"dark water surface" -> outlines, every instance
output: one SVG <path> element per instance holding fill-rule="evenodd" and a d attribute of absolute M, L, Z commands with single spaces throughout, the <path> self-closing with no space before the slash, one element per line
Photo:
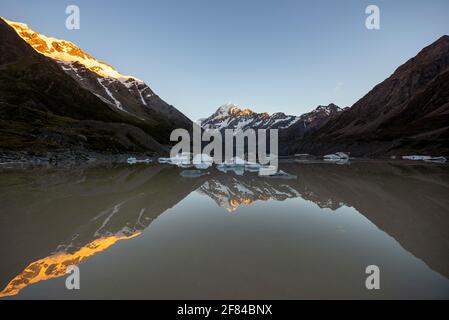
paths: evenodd
<path fill-rule="evenodd" d="M 296 179 L 263 178 L 252 172 L 240 176 L 211 169 L 208 174 L 197 178 L 183 178 L 177 168 L 153 165 L 64 170 L 60 169 L 0 170 L 0 296 L 4 298 L 35 299 L 122 298 L 145 299 L 252 299 L 351 298 L 373 299 L 380 298 L 449 298 L 449 167 L 440 165 L 361 162 L 341 165 L 319 163 L 285 164 L 281 169 L 295 175 Z M 380 290 L 367 290 L 365 286 L 365 267 L 374 264 L 380 268 Z M 81 290 L 67 290 L 65 285 L 67 265 L 79 265 Z"/>

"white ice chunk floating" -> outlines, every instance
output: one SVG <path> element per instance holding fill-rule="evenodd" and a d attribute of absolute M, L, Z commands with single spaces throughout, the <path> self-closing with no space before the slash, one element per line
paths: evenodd
<path fill-rule="evenodd" d="M 209 168 L 209 166 L 210 168 L 212 164 L 210 163 L 202 162 L 204 163 L 200 163 L 194 164 L 194 166 L 197 170 L 198 169 L 204 170 Z"/>
<path fill-rule="evenodd" d="M 237 165 L 226 163 L 222 163 L 217 165 L 217 170 L 218 170 L 224 173 L 233 172 L 237 175 L 243 175 L 245 171 L 245 166 L 241 165 Z"/>
<path fill-rule="evenodd" d="M 196 154 L 193 158 L 193 165 L 198 169 L 207 169 L 212 166 L 213 160 L 209 155 L 205 154 Z"/>
<path fill-rule="evenodd" d="M 239 166 L 243 166 L 247 163 L 246 162 L 245 160 L 240 158 L 241 157 L 236 157 L 232 158 L 232 160 L 234 164 L 235 165 Z"/>
<path fill-rule="evenodd" d="M 410 155 L 408 156 L 402 156 L 402 159 L 408 160 L 419 161 L 423 161 L 436 162 L 443 163 L 447 161 L 446 157 L 442 156 L 435 156 L 417 155 Z"/>
<path fill-rule="evenodd" d="M 163 157 L 158 158 L 158 162 L 162 164 L 168 164 L 175 165 L 181 167 L 191 167 L 191 153 L 187 152 L 183 152 L 178 154 L 171 158 Z"/>
<path fill-rule="evenodd" d="M 127 159 L 127 163 L 129 164 L 133 164 L 137 163 L 137 159 L 134 157 L 130 157 Z"/>
<path fill-rule="evenodd" d="M 260 164 L 251 162 L 246 162 L 245 166 L 245 170 L 251 172 L 258 172 L 261 166 Z"/>
<path fill-rule="evenodd" d="M 134 157 L 130 157 L 127 159 L 127 163 L 129 164 L 146 163 L 151 163 L 151 159 L 147 159 L 139 160 Z"/>
<path fill-rule="evenodd" d="M 277 173 L 278 168 L 275 166 L 269 165 L 271 166 L 264 166 L 259 168 L 259 172 L 258 175 L 261 176 L 268 176 L 273 175 Z"/>
<path fill-rule="evenodd" d="M 206 154 L 196 154 L 193 158 L 193 163 L 196 164 L 194 163 L 208 162 L 212 163 L 213 162 L 213 158 Z"/>
<path fill-rule="evenodd" d="M 190 168 L 194 166 L 189 162 L 183 162 L 176 165 L 180 168 Z"/>
<path fill-rule="evenodd" d="M 245 164 L 248 164 L 245 160 L 238 157 L 233 157 L 233 158 L 217 165 L 217 169 L 222 172 L 226 173 L 229 172 L 233 172 L 237 175 L 243 175 L 245 171 Z"/>
<path fill-rule="evenodd" d="M 406 160 L 412 160 L 417 161 L 426 160 L 430 160 L 431 158 L 431 156 L 419 155 L 411 155 L 409 156 L 403 156 L 402 158 Z"/>
<path fill-rule="evenodd" d="M 243 166 L 248 163 L 248 162 L 241 158 L 237 156 L 225 161 L 224 164 L 228 165 L 229 166 Z"/>
<path fill-rule="evenodd" d="M 349 155 L 347 153 L 341 152 L 336 152 L 338 153 L 330 154 L 323 156 L 324 160 L 328 161 L 332 161 L 347 160 L 349 159 Z"/>
<path fill-rule="evenodd" d="M 178 154 L 174 157 L 171 157 L 170 159 L 170 163 L 174 165 L 189 165 L 191 162 L 191 154 L 186 152 L 182 152 L 184 153 Z"/>

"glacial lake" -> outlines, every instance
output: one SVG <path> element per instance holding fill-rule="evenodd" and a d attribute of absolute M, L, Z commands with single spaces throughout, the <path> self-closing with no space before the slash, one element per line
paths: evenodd
<path fill-rule="evenodd" d="M 291 179 L 258 177 L 257 173 L 222 173 L 211 167 L 201 178 L 180 177 L 181 169 L 156 164 L 72 169 L 0 169 L 0 299 L 317 299 L 370 299 L 449 298 L 449 166 L 416 162 L 384 162 L 372 161 L 339 165 L 330 163 L 283 163 L 281 169 L 295 176 Z M 80 272 L 80 290 L 67 290 L 65 270 L 70 265 L 78 265 Z M 365 268 L 375 264 L 380 270 L 380 290 L 367 290 Z"/>

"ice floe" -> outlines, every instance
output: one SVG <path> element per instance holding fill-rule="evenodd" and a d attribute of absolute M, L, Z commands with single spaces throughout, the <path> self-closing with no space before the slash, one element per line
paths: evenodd
<path fill-rule="evenodd" d="M 349 155 L 346 153 L 342 152 L 338 152 L 333 154 L 328 154 L 324 156 L 323 157 L 324 160 L 328 161 L 332 161 L 347 160 L 349 159 Z"/>
<path fill-rule="evenodd" d="M 127 163 L 129 164 L 146 163 L 147 163 L 147 164 L 152 162 L 151 159 L 146 159 L 138 160 L 138 159 L 134 157 L 130 157 L 127 159 Z"/>
<path fill-rule="evenodd" d="M 213 162 L 213 158 L 206 154 L 197 154 L 193 157 L 193 161 L 192 162 L 194 167 L 202 170 L 207 169 L 212 166 Z"/>
<path fill-rule="evenodd" d="M 419 161 L 434 162 L 443 163 L 447 161 L 446 157 L 442 156 L 435 156 L 417 155 L 411 155 L 407 156 L 402 156 L 402 159 L 407 160 Z"/>
<path fill-rule="evenodd" d="M 216 169 L 224 173 L 233 172 L 237 175 L 243 175 L 245 171 L 245 166 L 243 165 L 238 165 L 230 163 L 224 162 L 225 163 L 217 164 Z"/>
<path fill-rule="evenodd" d="M 191 153 L 187 152 L 183 152 L 176 155 L 177 156 L 166 158 L 168 157 L 162 157 L 158 158 L 158 162 L 162 164 L 168 164 L 175 165 L 181 167 L 191 167 Z"/>
<path fill-rule="evenodd" d="M 276 174 L 278 172 L 278 168 L 275 166 L 264 166 L 259 169 L 258 174 L 260 176 L 268 176 Z"/>

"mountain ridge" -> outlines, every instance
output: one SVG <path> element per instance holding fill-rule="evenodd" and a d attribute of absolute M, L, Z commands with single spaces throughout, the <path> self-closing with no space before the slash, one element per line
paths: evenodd
<path fill-rule="evenodd" d="M 166 153 L 167 149 L 161 143 L 169 141 L 169 132 L 175 128 L 168 119 L 159 123 L 153 119 L 146 121 L 115 109 L 80 84 L 62 69 L 56 61 L 41 54 L 24 41 L 9 24 L 0 19 L 0 34 L 2 39 L 0 46 L 0 150 L 11 152 L 19 151 L 38 152 L 67 149 L 74 150 L 91 150 L 113 154 L 124 152 L 143 152 Z"/>
<path fill-rule="evenodd" d="M 354 156 L 371 156 L 400 155 L 406 153 L 413 153 L 449 155 L 449 35 L 444 35 L 431 44 L 424 48 L 416 55 L 397 68 L 389 77 L 377 85 L 353 105 L 340 114 L 332 121 L 328 122 L 319 129 L 308 133 L 303 137 L 296 137 L 292 135 L 285 137 L 285 141 L 290 141 L 283 151 L 285 154 L 306 153 L 323 154 L 341 151 L 351 152 Z"/>
<path fill-rule="evenodd" d="M 243 108 L 229 102 L 219 107 L 212 115 L 207 118 L 201 119 L 201 125 L 203 129 L 208 129 L 222 131 L 226 129 L 233 129 L 239 131 L 244 131 L 250 129 L 272 129 L 287 130 L 292 127 L 299 128 L 303 132 L 308 131 L 310 126 L 316 126 L 318 123 L 329 119 L 337 113 L 342 112 L 341 108 L 332 103 L 327 106 L 319 106 L 310 112 L 305 113 L 299 116 L 287 115 L 282 112 L 277 112 L 270 115 L 266 112 L 257 113 L 248 108 Z"/>
<path fill-rule="evenodd" d="M 121 74 L 111 65 L 97 59 L 84 51 L 72 42 L 47 36 L 33 30 L 26 24 L 2 18 L 16 31 L 19 36 L 38 52 L 56 61 L 64 71 L 74 79 L 78 84 L 91 92 L 119 112 L 124 112 L 141 120 L 148 121 L 153 125 L 162 124 L 168 127 L 183 128 L 187 129 L 191 127 L 191 121 L 185 115 L 163 100 L 143 81 L 133 76 Z"/>

